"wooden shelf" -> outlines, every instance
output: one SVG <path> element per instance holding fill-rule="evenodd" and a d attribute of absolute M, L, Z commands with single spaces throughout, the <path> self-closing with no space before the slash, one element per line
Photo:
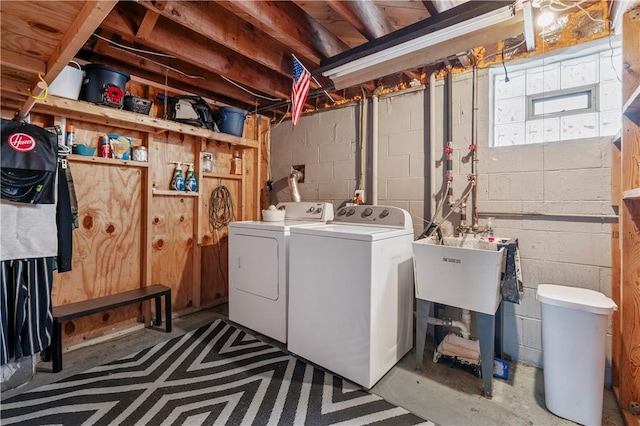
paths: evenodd
<path fill-rule="evenodd" d="M 628 118 L 632 120 L 635 124 L 640 125 L 640 84 L 632 94 L 628 100 L 623 106 L 622 110 L 624 115 Z"/>
<path fill-rule="evenodd" d="M 636 199 L 640 199 L 640 188 L 634 188 L 634 189 L 623 191 L 622 198 L 626 200 Z"/>
<path fill-rule="evenodd" d="M 98 157 L 84 156 L 75 154 L 71 154 L 66 157 L 73 162 L 77 162 L 94 163 L 103 164 L 113 166 L 127 166 L 145 168 L 149 168 L 148 162 L 142 162 L 130 160 L 126 160 Z"/>
<path fill-rule="evenodd" d="M 240 147 L 257 148 L 259 143 L 255 140 L 248 139 L 220 132 L 215 132 L 185 124 L 118 109 L 97 105 L 92 103 L 53 96 L 48 96 L 45 100 L 39 101 L 34 105 L 33 110 L 42 113 L 60 115 L 81 121 L 139 131 L 157 133 L 169 131 L 200 137 L 226 143 Z"/>
<path fill-rule="evenodd" d="M 200 193 L 196 192 L 179 191 L 173 190 L 159 190 L 153 189 L 153 191 L 152 192 L 154 196 L 162 196 L 185 197 L 198 197 Z"/>
<path fill-rule="evenodd" d="M 215 178 L 233 180 L 242 180 L 243 176 L 234 174 L 224 173 L 207 172 L 203 172 L 203 177 L 208 178 Z"/>

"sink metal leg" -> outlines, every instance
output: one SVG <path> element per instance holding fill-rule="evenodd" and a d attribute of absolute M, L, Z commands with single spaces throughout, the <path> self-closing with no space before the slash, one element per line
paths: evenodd
<path fill-rule="evenodd" d="M 493 369 L 494 351 L 495 317 L 492 315 L 476 312 L 477 335 L 479 340 L 481 360 L 481 367 L 483 382 L 484 397 L 491 399 L 492 397 L 492 389 Z"/>
<path fill-rule="evenodd" d="M 421 371 L 423 366 L 422 362 L 426 338 L 429 314 L 431 302 L 420 299 L 416 299 L 416 308 L 417 312 L 416 319 L 416 336 L 415 349 L 416 369 Z"/>

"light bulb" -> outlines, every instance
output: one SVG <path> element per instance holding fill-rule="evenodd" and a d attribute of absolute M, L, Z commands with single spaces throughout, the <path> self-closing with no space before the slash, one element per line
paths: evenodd
<path fill-rule="evenodd" d="M 553 22 L 554 18 L 554 14 L 550 11 L 546 10 L 541 12 L 537 19 L 537 25 L 541 27 L 545 27 L 549 25 Z"/>

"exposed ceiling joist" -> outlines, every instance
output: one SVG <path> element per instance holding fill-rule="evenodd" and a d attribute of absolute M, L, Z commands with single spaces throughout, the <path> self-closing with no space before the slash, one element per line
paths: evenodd
<path fill-rule="evenodd" d="M 313 58 L 317 61 L 341 53 L 350 47 L 320 24 L 294 3 L 282 1 L 276 2 L 253 0 L 236 0 L 228 2 L 219 2 L 220 5 L 242 16 L 270 36 L 291 47 L 305 57 Z"/>
<path fill-rule="evenodd" d="M 198 2 L 168 1 L 160 3 L 146 0 L 137 2 L 150 10 L 156 11 L 166 18 L 171 20 L 204 36 L 210 40 L 226 47 L 243 56 L 248 57 L 266 67 L 278 72 L 284 76 L 290 77 L 292 72 L 291 59 L 291 51 L 271 37 L 265 36 L 264 33 L 225 9 L 211 2 Z M 312 65 L 317 66 L 319 61 L 305 57 L 298 58 L 308 66 Z"/>
<path fill-rule="evenodd" d="M 116 4 L 118 0 L 104 0 L 97 2 L 86 2 L 75 19 L 72 24 L 73 31 L 67 32 L 47 62 L 47 69 L 46 73 L 42 78 L 47 82 L 53 81 L 80 49 L 84 43 L 96 29 L 110 12 Z M 39 84 L 40 77 L 33 82 L 30 89 L 31 95 L 28 97 L 25 103 L 20 109 L 17 115 L 20 119 L 27 115 L 37 100 L 34 98 L 41 96 L 44 90 Z"/>
<path fill-rule="evenodd" d="M 231 51 L 223 46 L 219 46 L 213 49 L 210 41 L 197 37 L 184 28 L 173 22 L 165 20 L 161 25 L 156 25 L 149 38 L 142 43 L 147 48 L 170 55 L 174 58 L 197 67 L 210 70 L 211 72 L 225 76 L 260 92 L 275 98 L 285 98 L 289 96 L 290 88 L 290 80 L 278 73 L 244 57 L 236 55 Z M 133 37 L 143 17 L 125 3 L 116 6 L 115 13 L 109 15 L 102 24 L 102 28 L 124 37 Z"/>
<path fill-rule="evenodd" d="M 372 40 L 381 37 L 394 31 L 395 29 L 393 25 L 375 4 L 370 0 L 351 1 L 335 0 L 327 0 L 330 7 L 352 25 L 364 36 L 369 40 Z"/>
<path fill-rule="evenodd" d="M 127 90 L 140 90 L 148 84 L 150 95 L 164 89 L 167 80 L 170 93 L 199 95 L 217 105 L 232 105 L 246 109 L 269 107 L 278 114 L 285 114 L 290 95 L 292 79 L 292 55 L 296 56 L 319 80 L 311 84 L 313 95 L 308 103 L 311 108 L 332 105 L 329 96 L 341 102 L 358 98 L 379 88 L 403 87 L 410 80 L 422 80 L 427 73 L 424 64 L 432 71 L 440 67 L 443 60 L 481 46 L 492 47 L 514 35 L 521 41 L 524 28 L 521 22 L 508 27 L 502 26 L 457 37 L 454 33 L 434 46 L 393 57 L 392 63 L 374 64 L 375 73 L 355 73 L 353 79 L 335 81 L 320 75 L 323 70 L 376 54 L 380 50 L 421 36 L 414 31 L 419 26 L 428 39 L 438 31 L 475 18 L 512 1 L 448 0 L 304 0 L 283 1 L 263 0 L 190 1 L 168 0 L 81 0 L 53 2 L 49 0 L 1 0 L 0 29 L 3 38 L 0 49 L 2 99 L 14 101 L 21 98 L 20 110 L 27 111 L 34 101 L 27 93 L 28 88 L 38 94 L 37 75 L 42 75 L 49 84 L 74 56 L 81 62 L 105 63 L 131 73 L 133 83 Z M 588 1 L 582 5 L 587 9 L 594 5 L 601 11 L 611 11 L 610 20 L 620 15 L 619 2 Z M 459 60 L 460 66 L 470 66 L 469 62 Z M 578 10 L 564 14 L 582 14 Z M 540 10 L 533 7 L 534 17 Z"/>

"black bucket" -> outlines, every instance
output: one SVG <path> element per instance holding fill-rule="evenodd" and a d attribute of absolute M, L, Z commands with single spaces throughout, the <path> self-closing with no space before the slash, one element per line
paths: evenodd
<path fill-rule="evenodd" d="M 102 64 L 88 64 L 83 67 L 85 75 L 80 95 L 80 99 L 94 103 L 122 109 L 126 83 L 130 80 L 130 75 L 124 71 L 118 70 Z"/>

